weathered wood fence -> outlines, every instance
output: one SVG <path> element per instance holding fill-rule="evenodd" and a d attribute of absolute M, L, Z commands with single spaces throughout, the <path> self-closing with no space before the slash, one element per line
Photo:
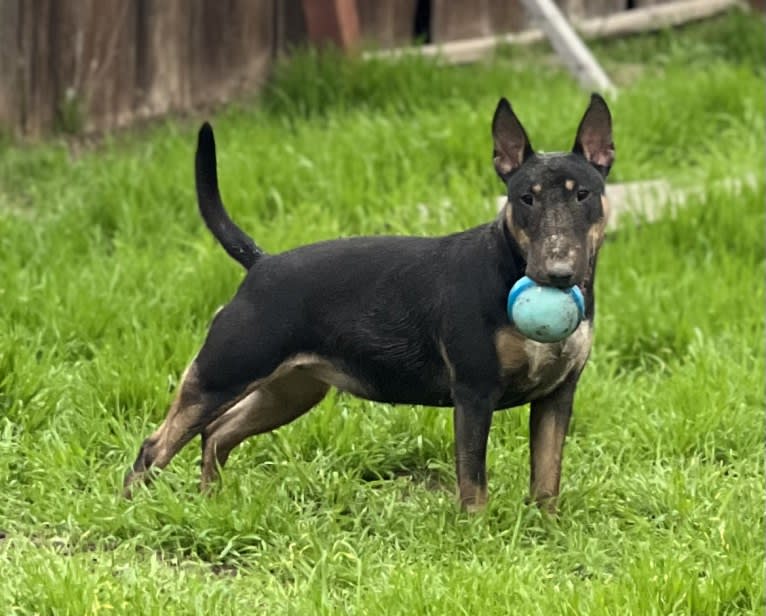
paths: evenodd
<path fill-rule="evenodd" d="M 274 60 L 293 46 L 307 43 L 306 8 L 315 12 L 323 0 L 0 0 L 0 125 L 18 135 L 35 136 L 55 130 L 102 130 L 127 125 L 134 120 L 228 100 L 242 91 L 255 89 L 265 78 Z M 420 34 L 437 43 L 523 29 L 527 24 L 519 0 L 355 0 L 360 38 L 382 47 L 404 45 Z M 559 0 L 559 4 L 573 17 L 604 15 L 663 0 Z"/>

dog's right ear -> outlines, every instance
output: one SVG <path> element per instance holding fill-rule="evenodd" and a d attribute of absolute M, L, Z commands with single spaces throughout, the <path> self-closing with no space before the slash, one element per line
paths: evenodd
<path fill-rule="evenodd" d="M 493 157 L 495 170 L 506 184 L 512 174 L 527 158 L 533 154 L 533 150 L 523 127 L 513 111 L 511 106 L 507 99 L 501 97 L 494 114 L 492 124 L 492 130 L 494 145 Z"/>

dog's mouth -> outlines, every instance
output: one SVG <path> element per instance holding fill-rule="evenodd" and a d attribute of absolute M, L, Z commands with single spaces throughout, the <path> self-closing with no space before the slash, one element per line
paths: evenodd
<path fill-rule="evenodd" d="M 533 246 L 526 264 L 525 271 L 526 275 L 541 286 L 553 287 L 564 290 L 577 286 L 582 289 L 585 285 L 590 272 L 589 261 L 589 255 L 578 247 L 573 241 L 570 246 L 565 246 L 555 251 L 548 250 L 546 246 Z"/>
<path fill-rule="evenodd" d="M 549 274 L 530 271 L 530 268 L 524 273 L 537 284 L 541 286 L 553 287 L 564 290 L 577 286 L 583 292 L 585 283 L 584 277 L 566 273 L 557 273 Z"/>

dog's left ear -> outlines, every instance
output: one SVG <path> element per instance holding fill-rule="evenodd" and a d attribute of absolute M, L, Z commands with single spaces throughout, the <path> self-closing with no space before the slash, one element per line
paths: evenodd
<path fill-rule="evenodd" d="M 494 144 L 493 157 L 495 171 L 506 184 L 511 175 L 528 157 L 533 155 L 533 150 L 525 131 L 507 99 L 501 98 L 498 104 L 492 120 L 492 132 Z"/>
<path fill-rule="evenodd" d="M 611 115 L 607 104 L 600 95 L 593 93 L 588 107 L 580 123 L 572 152 L 582 155 L 606 177 L 615 159 L 615 148 L 612 139 L 612 130 Z"/>

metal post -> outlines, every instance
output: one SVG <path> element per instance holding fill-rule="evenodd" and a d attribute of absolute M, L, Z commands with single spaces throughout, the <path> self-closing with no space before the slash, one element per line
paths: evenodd
<path fill-rule="evenodd" d="M 612 93 L 617 92 L 615 87 L 588 48 L 583 42 L 557 6 L 552 0 L 522 0 L 523 5 L 534 17 L 539 18 L 539 25 L 546 35 L 557 53 L 580 84 L 587 89 L 595 89 Z"/>

